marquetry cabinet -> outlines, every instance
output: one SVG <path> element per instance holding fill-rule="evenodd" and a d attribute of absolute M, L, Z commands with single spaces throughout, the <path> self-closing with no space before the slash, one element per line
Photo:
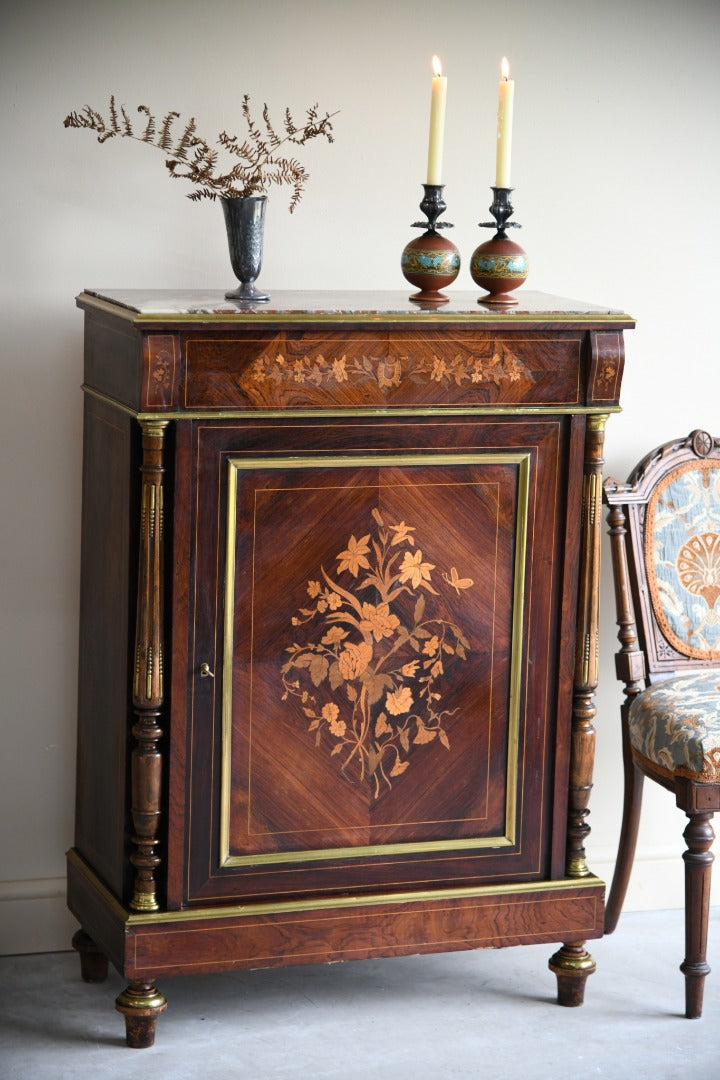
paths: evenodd
<path fill-rule="evenodd" d="M 76 835 L 68 860 L 68 904 L 82 926 L 74 938 L 86 979 L 102 979 L 109 959 L 129 982 L 117 1001 L 131 1046 L 150 1045 L 165 1000 L 157 984 L 167 975 L 541 942 L 558 944 L 551 960 L 561 1005 L 579 1005 L 594 963 L 584 944 L 602 934 L 605 885 L 590 873 L 584 853 L 594 745 L 602 450 L 606 419 L 618 407 L 627 314 L 531 293 L 514 309 L 483 307 L 469 294 L 424 311 L 399 294 L 281 294 L 246 311 L 214 294 L 87 292 L 78 299 L 85 314 L 85 413 Z"/>

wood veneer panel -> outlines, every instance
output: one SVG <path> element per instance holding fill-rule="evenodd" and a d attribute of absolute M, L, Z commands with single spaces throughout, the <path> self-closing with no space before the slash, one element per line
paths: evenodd
<path fill-rule="evenodd" d="M 169 715 L 172 734 L 172 749 L 167 766 L 167 840 L 166 899 L 168 909 L 182 907 L 185 838 L 189 813 L 189 795 L 187 783 L 187 734 L 192 696 L 198 676 L 197 664 L 189 651 L 187 616 L 191 575 L 175 573 L 175 567 L 191 567 L 190 536 L 186 527 L 187 509 L 192 504 L 191 485 L 191 425 L 178 425 L 176 429 L 174 467 L 172 471 L 173 489 L 172 510 L 173 528 L 168 540 L 169 557 L 167 561 L 170 623 L 169 654 L 171 658 Z M 214 680 L 208 678 L 202 681 L 211 685 L 207 689 L 212 692 Z"/>
<path fill-rule="evenodd" d="M 126 885 L 126 824 L 125 811 L 129 726 L 127 700 L 130 679 L 129 638 L 131 620 L 135 534 L 133 527 L 135 454 L 131 418 L 88 397 L 85 404 L 85 427 L 83 461 L 83 494 L 80 645 L 75 845 L 120 898 Z"/>
<path fill-rule="evenodd" d="M 414 330 L 346 327 L 341 329 L 252 331 L 241 337 L 218 334 L 191 335 L 185 341 L 185 408 L 271 408 L 399 406 L 502 404 L 579 404 L 582 334 L 559 336 L 550 333 L 470 331 L 464 328 Z"/>
<path fill-rule="evenodd" d="M 93 313 L 86 316 L 84 363 L 84 377 L 86 385 L 106 396 L 131 408 L 140 408 L 143 374 L 143 359 L 140 335 L 130 324 L 113 319 L 103 314 Z"/>
<path fill-rule="evenodd" d="M 581 941 L 602 935 L 603 885 L 506 895 L 431 899 L 410 903 L 382 903 L 366 907 L 255 915 L 251 911 L 240 917 L 134 927 L 130 929 L 125 975 L 132 978 L 166 975 L 349 960 L 549 942 L 572 937 Z"/>
<path fill-rule="evenodd" d="M 288 500 L 295 483 L 284 468 L 251 471 L 250 515 L 259 499 L 269 527 L 259 538 L 254 564 L 259 580 L 251 583 L 253 521 L 242 518 L 238 527 L 238 588 L 268 594 L 259 609 L 239 603 L 234 626 L 240 650 L 247 653 L 251 621 L 258 655 L 276 656 L 278 673 L 289 642 L 279 640 L 312 581 L 352 534 L 363 537 L 356 513 L 372 524 L 373 508 L 410 524 L 408 476 L 415 476 L 414 516 L 428 527 L 416 548 L 430 553 L 422 557 L 448 575 L 453 565 L 462 579 L 465 539 L 471 537 L 467 576 L 483 582 L 475 591 L 486 596 L 475 615 L 484 624 L 472 630 L 475 665 L 455 704 L 477 716 L 489 705 L 473 695 L 473 685 L 484 695 L 491 663 L 495 662 L 492 735 L 480 773 L 470 769 L 470 786 L 464 795 L 456 753 L 477 753 L 461 724 L 449 740 L 456 755 L 437 745 L 433 755 L 416 756 L 413 783 L 410 770 L 379 802 L 326 770 L 329 747 L 317 753 L 303 716 L 269 725 L 267 739 L 254 747 L 254 792 L 276 818 L 265 821 L 265 834 L 289 829 L 273 808 L 285 800 L 291 819 L 301 777 L 305 811 L 296 818 L 331 825 L 335 807 L 354 818 L 356 832 L 306 836 L 306 847 L 328 847 L 328 859 L 313 856 L 312 873 L 289 865 L 265 874 L 253 866 L 222 870 L 218 836 L 221 809 L 218 782 L 222 769 L 219 679 L 196 681 L 192 742 L 191 846 L 196 853 L 189 896 L 197 902 L 219 896 L 344 888 L 368 888 L 381 880 L 401 885 L 440 880 L 499 880 L 505 874 L 525 876 L 547 872 L 545 852 L 552 804 L 546 785 L 552 773 L 556 690 L 550 676 L 560 644 L 559 605 L 556 596 L 564 554 L 563 512 L 564 420 L 546 419 L 530 422 L 369 423 L 198 425 L 197 579 L 204 587 L 195 589 L 196 661 L 205 656 L 218 673 L 222 665 L 225 505 L 223 492 L 228 461 L 265 453 L 280 466 L 279 451 L 298 452 L 307 438 L 335 452 L 426 450 L 405 472 L 388 467 L 379 489 L 377 469 L 348 469 L 311 469 L 294 511 Z M 372 866 L 346 860 L 344 866 L 332 865 L 332 847 L 382 843 L 383 823 L 414 821 L 408 832 L 383 830 L 391 842 L 421 831 L 424 838 L 448 840 L 466 835 L 502 838 L 507 760 L 508 664 L 516 502 L 513 486 L 498 503 L 499 493 L 515 467 L 492 458 L 527 455 L 530 471 L 528 543 L 534 545 L 523 571 L 527 582 L 516 773 L 519 821 L 517 841 L 479 851 L 437 851 L 432 859 L 411 858 L 400 850 L 376 852 Z M 430 442 L 439 452 L 462 451 L 490 457 L 473 478 L 463 473 L 467 466 L 433 467 Z M 438 491 L 458 491 L 470 479 L 488 482 L 475 486 L 476 495 L 443 504 L 433 517 L 425 500 Z M 492 502 L 492 540 L 503 568 L 499 577 L 482 555 L 482 528 Z M 233 778 L 232 813 L 238 823 L 259 804 L 247 801 L 240 775 Z M 255 707 L 262 715 L 273 693 L 263 665 L 254 677 Z M 465 592 L 439 582 L 459 620 Z M 273 535 L 294 567 L 287 578 L 270 548 Z M 248 669 L 237 663 L 234 691 L 247 696 Z M 243 759 L 242 711 L 232 762 Z M 336 499 L 324 528 L 322 515 L 330 487 Z M 417 478 L 432 470 L 437 487 L 424 490 Z M 491 597 L 498 611 L 494 624 L 485 612 Z M 289 603 L 290 581 L 302 589 Z M 282 765 L 287 752 L 297 768 Z M 487 821 L 462 825 L 466 816 Z M 433 834 L 431 821 L 445 821 Z M 526 770 L 527 755 L 537 764 Z"/>
<path fill-rule="evenodd" d="M 122 972 L 126 949 L 126 916 L 119 904 L 110 901 L 107 892 L 102 886 L 98 887 L 97 879 L 77 853 L 71 849 L 67 858 L 67 906 L 81 924 L 83 929 L 113 964 Z"/>

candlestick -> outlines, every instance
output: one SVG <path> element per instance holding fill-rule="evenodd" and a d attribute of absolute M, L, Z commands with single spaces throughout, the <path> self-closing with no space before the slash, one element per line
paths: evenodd
<path fill-rule="evenodd" d="M 498 88 L 498 113 L 495 187 L 500 188 L 510 188 L 512 136 L 514 94 L 514 80 L 509 79 L 509 62 L 504 56 L 501 65 L 501 77 Z"/>
<path fill-rule="evenodd" d="M 495 236 L 478 247 L 473 254 L 470 267 L 471 276 L 478 285 L 487 290 L 488 294 L 479 298 L 478 304 L 514 305 L 519 302 L 509 293 L 524 282 L 528 275 L 528 259 L 521 246 L 508 239 L 506 229 L 522 227 L 518 223 L 509 221 L 514 211 L 510 198 L 512 188 L 494 186 L 493 190 L 493 201 L 489 209 L 496 221 L 479 223 L 481 228 L 496 228 Z"/>
<path fill-rule="evenodd" d="M 410 241 L 403 250 L 400 267 L 406 279 L 421 290 L 409 298 L 413 301 L 432 305 L 446 302 L 449 298 L 439 290 L 455 281 L 460 269 L 460 254 L 453 243 L 438 233 L 440 229 L 453 228 L 451 223 L 437 221 L 438 217 L 447 209 L 443 196 L 443 185 L 423 184 L 424 196 L 419 206 L 428 220 L 424 222 L 415 222 L 412 227 L 426 229 L 423 235 Z"/>
<path fill-rule="evenodd" d="M 447 77 L 443 76 L 439 57 L 433 56 L 433 62 L 434 76 L 432 80 L 427 173 L 427 185 L 440 185 L 442 181 L 442 167 L 447 87 Z"/>

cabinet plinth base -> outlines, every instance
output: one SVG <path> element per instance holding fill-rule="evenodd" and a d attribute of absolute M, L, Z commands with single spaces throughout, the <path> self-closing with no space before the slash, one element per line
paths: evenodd
<path fill-rule="evenodd" d="M 213 972 L 498 947 L 506 945 L 584 941 L 603 935 L 604 883 L 595 878 L 409 892 L 249 904 L 137 915 L 123 907 L 74 850 L 68 855 L 68 895 L 70 908 L 127 979 L 149 983 L 166 975 Z M 587 976 L 595 963 L 574 945 L 565 945 L 551 962 L 565 976 Z"/>

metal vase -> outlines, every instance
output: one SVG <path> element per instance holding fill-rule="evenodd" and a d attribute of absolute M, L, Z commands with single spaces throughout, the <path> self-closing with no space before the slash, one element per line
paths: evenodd
<path fill-rule="evenodd" d="M 253 285 L 260 272 L 262 264 L 264 225 L 267 196 L 261 195 L 236 198 L 225 198 L 221 200 L 226 226 L 231 264 L 234 272 L 240 283 L 240 287 L 225 294 L 226 299 L 257 302 L 270 300 L 269 294 L 258 291 Z"/>

